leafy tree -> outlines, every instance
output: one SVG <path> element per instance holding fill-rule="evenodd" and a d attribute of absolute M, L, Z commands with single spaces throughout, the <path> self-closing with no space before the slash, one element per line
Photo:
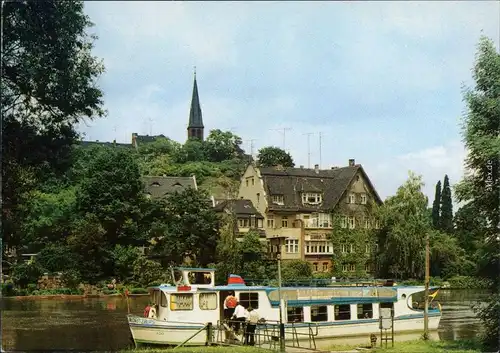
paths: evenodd
<path fill-rule="evenodd" d="M 144 240 L 138 233 L 138 224 L 141 219 L 141 207 L 145 202 L 144 190 L 138 166 L 129 151 L 111 148 L 102 150 L 89 165 L 85 177 L 81 182 L 77 192 L 77 210 L 83 214 L 87 213 L 95 215 L 98 219 L 106 234 L 106 240 L 110 245 L 119 244 L 127 244 L 144 245 Z"/>
<path fill-rule="evenodd" d="M 483 214 L 481 214 L 473 202 L 469 202 L 457 210 L 454 219 L 454 235 L 461 247 L 469 254 L 473 257 L 479 246 L 483 243 L 485 236 L 485 229 L 487 226 L 487 221 Z"/>
<path fill-rule="evenodd" d="M 439 222 L 441 230 L 450 234 L 453 232 L 453 220 L 452 197 L 451 192 L 448 175 L 445 175 L 444 180 L 441 201 L 441 209 L 440 222 Z"/>
<path fill-rule="evenodd" d="M 49 272 L 60 272 L 78 268 L 78 263 L 73 252 L 70 247 L 63 243 L 50 243 L 40 251 L 37 257 L 37 261 L 40 265 L 43 268 Z"/>
<path fill-rule="evenodd" d="M 226 283 L 229 274 L 238 273 L 242 265 L 242 257 L 237 239 L 237 226 L 236 219 L 233 211 L 229 214 L 224 214 L 221 220 L 220 237 L 217 243 L 216 258 L 215 268 L 217 269 L 216 276 L 217 283 Z"/>
<path fill-rule="evenodd" d="M 168 197 L 166 207 L 167 217 L 165 220 L 166 228 L 166 235 L 160 238 L 154 239 L 156 243 L 153 251 L 162 257 L 164 264 L 180 264 L 189 259 L 193 264 L 204 266 L 214 262 L 215 258 L 220 219 L 213 209 L 208 195 L 204 192 L 189 188 L 180 192 L 176 192 Z"/>
<path fill-rule="evenodd" d="M 435 188 L 435 197 L 433 202 L 432 213 L 432 222 L 433 226 L 435 229 L 439 229 L 441 222 L 440 223 L 441 209 L 441 181 L 438 181 Z"/>
<path fill-rule="evenodd" d="M 179 151 L 175 155 L 174 153 L 174 158 L 175 162 L 179 163 L 194 162 L 199 162 L 206 161 L 206 152 L 205 145 L 204 141 L 197 139 L 188 139 Z"/>
<path fill-rule="evenodd" d="M 134 268 L 134 261 L 140 256 L 139 251 L 136 247 L 130 246 L 124 246 L 117 244 L 112 252 L 113 261 L 114 263 L 115 275 L 120 281 L 125 281 L 132 277 Z"/>
<path fill-rule="evenodd" d="M 243 278 L 252 279 L 260 279 L 258 280 L 268 279 L 273 269 L 272 263 L 269 262 L 266 255 L 266 245 L 262 242 L 258 233 L 251 230 L 244 235 L 239 247 L 239 251 L 242 258 L 242 263 L 240 273 Z"/>
<path fill-rule="evenodd" d="M 422 190 L 423 185 L 422 178 L 410 172 L 408 180 L 398 188 L 396 195 L 388 198 L 380 209 L 380 216 L 383 227 L 379 234 L 380 251 L 377 257 L 378 266 L 381 276 L 393 276 L 397 278 L 422 278 L 424 274 L 425 258 L 425 236 L 430 232 L 431 224 L 430 220 L 427 216 L 427 207 L 428 201 Z"/>
<path fill-rule="evenodd" d="M 155 261 L 149 260 L 143 256 L 139 256 L 133 263 L 133 277 L 136 282 L 143 286 L 149 286 L 155 284 L 161 284 L 161 282 L 166 282 L 166 271 L 162 268 L 161 264 Z"/>
<path fill-rule="evenodd" d="M 218 129 L 214 129 L 216 130 L 211 130 L 205 142 L 206 154 L 208 160 L 215 162 L 219 162 L 236 158 L 243 156 L 243 151 L 241 148 L 242 141 L 240 137 L 234 134 L 229 131 L 224 132 Z"/>
<path fill-rule="evenodd" d="M 91 53 L 94 37 L 88 36 L 85 30 L 92 25 L 83 11 L 83 1 L 69 1 L 61 2 L 52 0 L 41 2 L 6 2 L 2 5 L 3 41 L 1 70 L 2 82 L 1 108 L 2 112 L 2 144 L 3 232 L 4 244 L 8 247 L 20 246 L 22 216 L 18 212 L 20 204 L 27 202 L 27 194 L 41 182 L 65 172 L 70 164 L 71 145 L 77 136 L 72 125 L 85 117 L 102 116 L 102 92 L 95 86 L 96 78 L 103 72 L 103 66 Z"/>
<path fill-rule="evenodd" d="M 463 248 L 461 248 L 456 238 L 448 234 L 438 231 L 432 231 L 430 234 L 430 272 L 431 276 L 446 278 L 459 275 L 469 275 L 475 272 L 475 263 L 469 260 L 466 253 Z"/>
<path fill-rule="evenodd" d="M 295 165 L 292 158 L 290 154 L 282 149 L 277 147 L 270 146 L 260 149 L 257 158 L 259 166 L 264 167 L 276 166 L 280 165 L 286 168 L 289 167 L 294 167 Z"/>
<path fill-rule="evenodd" d="M 12 278 L 14 283 L 18 286 L 22 288 L 26 288 L 29 284 L 33 283 L 37 283 L 38 280 L 43 273 L 43 268 L 35 261 L 31 262 L 24 262 L 16 264 L 12 269 Z"/>
<path fill-rule="evenodd" d="M 500 279 L 498 275 L 500 267 L 500 240 L 498 236 L 500 221 L 500 146 L 499 142 L 500 128 L 500 106 L 499 102 L 500 92 L 500 55 L 496 50 L 493 41 L 485 37 L 480 38 L 473 75 L 476 87 L 465 90 L 465 100 L 468 108 L 465 116 L 463 133 L 466 146 L 469 151 L 466 160 L 466 166 L 470 172 L 456 188 L 456 194 L 459 202 L 472 202 L 479 213 L 485 217 L 487 221 L 481 246 L 480 275 L 492 280 L 495 292 L 500 293 Z M 498 350 L 500 346 L 498 307 L 500 303 L 500 297 L 496 295 L 489 298 L 488 305 L 480 311 L 480 316 L 486 329 L 485 342 L 489 350 Z"/>
<path fill-rule="evenodd" d="M 282 280 L 286 282 L 290 282 L 297 281 L 299 282 L 303 280 L 309 280 L 313 277 L 313 273 L 311 265 L 308 261 L 296 260 L 291 261 L 283 262 L 282 271 Z"/>

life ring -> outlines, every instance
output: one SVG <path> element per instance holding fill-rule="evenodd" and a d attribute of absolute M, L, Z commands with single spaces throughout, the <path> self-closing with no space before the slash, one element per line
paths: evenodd
<path fill-rule="evenodd" d="M 154 306 L 152 306 L 149 311 L 148 319 L 149 318 L 155 319 L 157 318 L 157 314 L 156 309 Z"/>

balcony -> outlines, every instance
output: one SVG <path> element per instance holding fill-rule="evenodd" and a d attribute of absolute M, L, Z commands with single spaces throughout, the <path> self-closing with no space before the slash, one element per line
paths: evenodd
<path fill-rule="evenodd" d="M 282 227 L 280 228 L 267 228 L 266 231 L 267 238 L 282 237 L 298 239 L 302 238 L 301 237 L 301 233 L 302 229 L 296 227 L 292 228 L 288 228 Z"/>
<path fill-rule="evenodd" d="M 304 222 L 304 227 L 307 229 L 319 229 L 332 229 L 332 222 L 331 220 L 325 219 L 312 218 L 310 219 L 305 219 Z"/>

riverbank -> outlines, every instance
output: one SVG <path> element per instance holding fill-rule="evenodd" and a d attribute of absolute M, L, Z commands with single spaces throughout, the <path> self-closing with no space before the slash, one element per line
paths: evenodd
<path fill-rule="evenodd" d="M 486 289 L 490 287 L 490 283 L 486 280 L 482 278 L 475 277 L 469 276 L 454 276 L 444 280 L 438 277 L 430 277 L 430 285 L 433 286 L 441 287 L 445 289 Z M 422 280 L 417 280 L 409 279 L 397 282 L 398 284 L 403 285 L 415 285 L 422 286 L 426 283 Z"/>
<path fill-rule="evenodd" d="M 459 353 L 480 353 L 479 342 L 471 340 L 469 341 L 464 340 L 460 341 L 430 341 L 416 340 L 405 342 L 395 342 L 394 347 L 390 347 L 390 342 L 388 348 L 378 346 L 372 349 L 364 348 L 356 351 L 357 346 L 334 346 L 328 351 L 337 353 L 348 352 L 391 353 L 444 353 L 448 352 Z M 178 353 L 202 353 L 206 352 L 217 353 L 260 353 L 269 352 L 269 350 L 252 347 L 180 347 L 174 351 Z M 162 349 L 158 348 L 142 348 L 122 351 L 124 353 L 168 353 L 171 349 L 166 348 Z"/>
<path fill-rule="evenodd" d="M 58 300 L 56 299 L 73 300 L 87 299 L 96 298 L 105 298 L 120 297 L 124 297 L 124 294 L 99 294 L 77 295 L 73 295 L 55 294 L 53 295 L 37 295 L 15 296 L 5 297 L 8 298 L 12 298 L 18 300 L 32 300 L 47 299 Z M 129 294 L 129 297 L 142 297 L 147 296 L 150 294 Z"/>

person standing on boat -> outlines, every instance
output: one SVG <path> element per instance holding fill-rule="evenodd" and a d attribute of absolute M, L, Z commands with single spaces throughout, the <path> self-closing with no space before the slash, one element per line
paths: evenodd
<path fill-rule="evenodd" d="M 234 327 L 235 332 L 238 332 L 240 329 L 240 325 L 246 321 L 246 310 L 242 304 L 238 302 L 238 303 L 234 311 L 232 318 L 235 320 Z"/>
<path fill-rule="evenodd" d="M 245 344 L 247 344 L 253 346 L 255 345 L 255 332 L 257 324 L 260 319 L 259 315 L 256 310 L 255 311 L 252 307 L 248 307 L 248 322 L 246 326 L 245 335 Z"/>
<path fill-rule="evenodd" d="M 226 298 L 224 302 L 224 315 L 225 319 L 229 319 L 233 316 L 235 309 L 236 306 L 238 302 L 236 297 L 234 296 L 234 292 L 230 292 L 228 296 Z"/>

